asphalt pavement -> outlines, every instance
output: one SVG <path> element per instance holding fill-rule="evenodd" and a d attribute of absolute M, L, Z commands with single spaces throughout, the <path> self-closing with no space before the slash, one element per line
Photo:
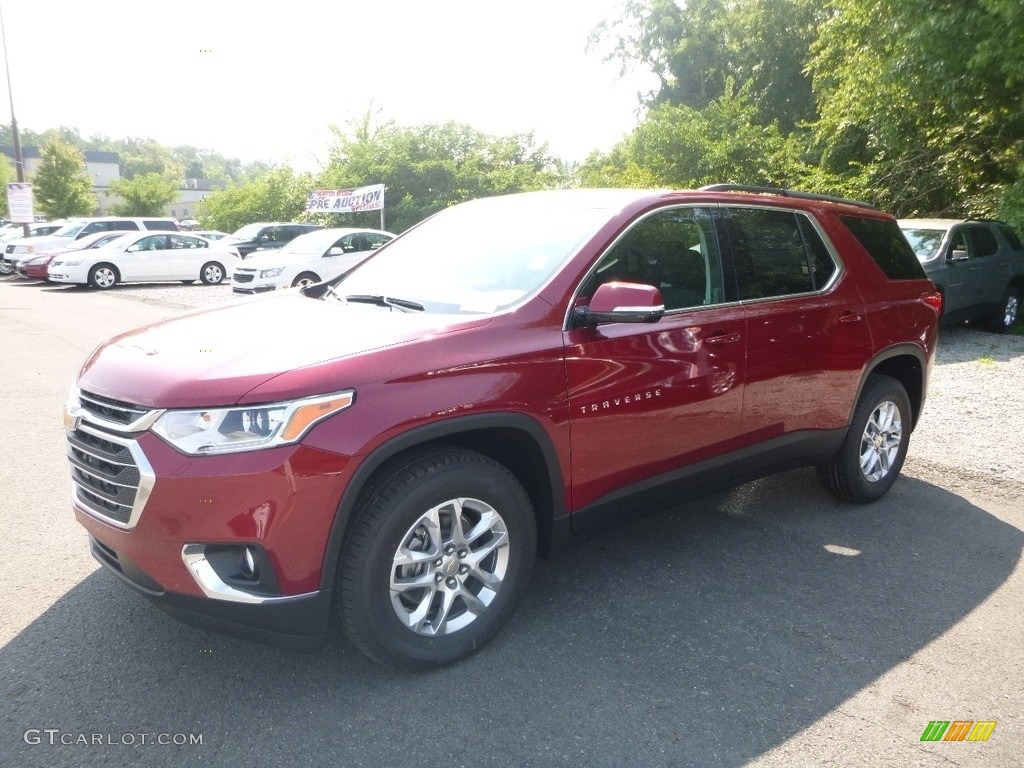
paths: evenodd
<path fill-rule="evenodd" d="M 226 287 L 178 286 L 105 292 L 0 280 L 0 388 L 4 409 L 0 542 L 4 544 L 0 621 L 0 767 L 24 766 L 466 766 L 1007 766 L 1024 765 L 1024 505 L 1004 495 L 944 486 L 940 472 L 914 477 L 913 463 L 884 500 L 868 506 L 840 505 L 820 487 L 812 470 L 797 470 L 650 515 L 554 560 L 539 562 L 524 603 L 495 641 L 474 657 L 444 670 L 410 675 L 378 667 L 336 633 L 324 652 L 300 656 L 181 625 L 102 571 L 89 554 L 85 533 L 72 517 L 60 409 L 78 367 L 101 339 L 194 306 L 232 299 Z M 995 721 L 987 742 L 920 741 L 931 721 Z"/>

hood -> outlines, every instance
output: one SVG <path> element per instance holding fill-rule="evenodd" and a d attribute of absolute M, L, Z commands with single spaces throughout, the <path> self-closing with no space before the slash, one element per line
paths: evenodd
<path fill-rule="evenodd" d="M 289 292 L 196 312 L 151 324 L 110 339 L 95 350 L 81 369 L 79 387 L 92 393 L 150 407 L 210 407 L 235 404 L 250 390 L 285 372 L 363 355 L 379 349 L 489 324 L 490 316 L 470 317 L 395 311 L 371 305 L 342 303 L 311 298 L 299 292 Z M 323 394 L 312 390 L 304 395 Z M 349 385 L 339 382 L 339 389 Z"/>

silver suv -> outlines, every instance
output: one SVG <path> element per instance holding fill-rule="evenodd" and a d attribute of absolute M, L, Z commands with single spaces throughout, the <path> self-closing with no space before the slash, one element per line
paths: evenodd
<path fill-rule="evenodd" d="M 943 294 L 942 325 L 949 325 L 974 320 L 983 320 L 989 329 L 1001 333 L 1010 329 L 1019 320 L 1021 298 L 1024 293 L 1024 246 L 1014 229 L 1001 221 L 966 219 L 901 219 L 899 224 L 928 275 Z"/>

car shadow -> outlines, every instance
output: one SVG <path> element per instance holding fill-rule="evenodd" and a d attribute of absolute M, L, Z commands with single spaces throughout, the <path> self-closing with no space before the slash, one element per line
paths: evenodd
<path fill-rule="evenodd" d="M 740 766 L 790 739 L 955 625 L 1007 580 L 1021 556 L 1024 534 L 953 493 L 914 478 L 902 477 L 886 498 L 867 507 L 839 504 L 818 488 L 813 471 L 795 470 L 642 519 L 550 561 L 539 562 L 524 603 L 492 644 L 474 657 L 447 669 L 413 675 L 377 667 L 336 632 L 323 653 L 300 656 L 181 625 L 99 570 L 73 588 L 1 650 L 6 735 L 0 745 L 0 765 L 105 765 L 112 755 L 141 755 L 147 765 L 435 765 Z M 91 734 L 202 733 L 203 745 L 132 751 L 122 746 L 83 748 L 26 744 L 21 734 L 29 728 Z M 40 568 L 60 567 L 58 555 Z"/>

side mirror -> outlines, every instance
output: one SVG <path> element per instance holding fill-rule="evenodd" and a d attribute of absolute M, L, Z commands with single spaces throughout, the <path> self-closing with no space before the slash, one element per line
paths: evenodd
<path fill-rule="evenodd" d="M 329 250 L 325 255 L 328 256 L 337 256 L 343 254 L 343 250 L 341 246 L 332 246 Z"/>
<path fill-rule="evenodd" d="M 588 305 L 574 308 L 574 316 L 582 326 L 594 326 L 604 323 L 652 323 L 658 321 L 665 313 L 664 301 L 659 289 L 650 285 L 621 282 L 609 282 L 598 287 Z"/>
<path fill-rule="evenodd" d="M 968 252 L 964 250 L 957 249 L 952 251 L 950 257 L 950 261 L 962 261 L 968 259 Z"/>

